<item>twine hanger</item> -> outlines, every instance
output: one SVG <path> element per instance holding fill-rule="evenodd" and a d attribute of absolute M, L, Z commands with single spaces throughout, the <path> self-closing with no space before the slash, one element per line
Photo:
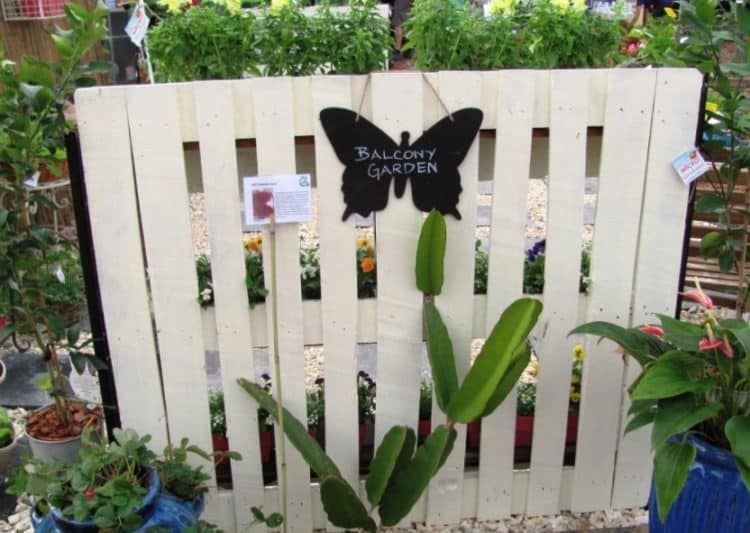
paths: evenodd
<path fill-rule="evenodd" d="M 451 121 L 454 121 L 453 115 L 448 109 L 435 87 L 432 85 L 424 72 L 422 72 L 422 77 L 424 81 L 429 87 Z M 365 86 L 362 92 L 362 95 L 357 109 L 355 121 L 358 121 L 360 116 L 366 94 L 371 80 L 372 75 L 371 73 L 367 75 Z"/>

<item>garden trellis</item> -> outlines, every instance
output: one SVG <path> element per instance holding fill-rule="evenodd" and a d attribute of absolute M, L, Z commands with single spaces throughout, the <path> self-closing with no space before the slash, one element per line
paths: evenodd
<path fill-rule="evenodd" d="M 405 129 L 415 138 L 444 114 L 442 106 L 420 73 L 383 73 L 364 76 L 277 78 L 85 89 L 75 95 L 102 304 L 123 425 L 151 434 L 156 447 L 183 436 L 205 448 L 211 447 L 204 351 L 214 343 L 219 351 L 230 445 L 244 457 L 232 465 L 233 489 L 210 492 L 206 515 L 231 532 L 249 522 L 249 506 L 279 509 L 277 488 L 263 486 L 255 403 L 235 384 L 238 377 L 254 377 L 252 346 L 269 346 L 271 317 L 277 316 L 285 406 L 305 420 L 304 345 L 324 345 L 327 450 L 351 484 L 359 483 L 355 351 L 357 342 L 377 342 L 377 390 L 376 445 L 393 423 L 417 427 L 422 341 L 422 298 L 413 281 L 414 256 L 422 215 L 405 195 L 377 215 L 378 299 L 357 300 L 355 217 L 343 223 L 342 169 L 316 117 L 325 106 L 357 109 L 364 92 L 362 113 L 396 140 Z M 495 137 L 487 154 L 476 141 L 462 164 L 461 222 L 449 217 L 445 292 L 436 298 L 451 334 L 461 375 L 469 368 L 471 338 L 484 338 L 504 307 L 521 294 L 527 193 L 533 160 L 532 141 L 535 131 L 548 132 L 548 205 L 544 311 L 537 333 L 540 364 L 534 435 L 529 469 L 513 470 L 515 401 L 511 398 L 483 423 L 478 470 L 464 470 L 464 446 L 458 445 L 408 519 L 447 525 L 467 517 L 500 518 L 511 513 L 550 514 L 566 508 L 579 511 L 643 505 L 648 497 L 650 470 L 647 429 L 622 437 L 622 420 L 628 407 L 624 389 L 635 374 L 606 342 L 587 346 L 575 467 L 563 466 L 572 344 L 566 333 L 583 320 L 609 320 L 625 325 L 649 322 L 653 313 L 673 314 L 679 279 L 688 190 L 672 171 L 670 160 L 694 142 L 702 80 L 698 71 L 678 69 L 614 70 L 443 72 L 425 75 L 449 110 L 475 106 L 484 111 L 483 136 Z M 258 175 L 296 173 L 295 141 L 313 138 L 315 179 L 319 202 L 321 301 L 301 301 L 299 282 L 299 227 L 287 224 L 277 227 L 277 310 L 268 303 L 249 308 L 245 289 L 237 141 L 254 146 Z M 185 144 L 198 142 L 216 301 L 214 314 L 200 311 L 189 214 Z M 602 142 L 589 293 L 579 307 L 579 277 L 588 131 L 601 127 Z M 318 490 L 299 454 L 288 444 L 288 525 L 297 532 L 325 526 Z M 478 179 L 493 180 L 487 296 L 473 296 L 474 254 Z M 480 156 L 493 158 L 491 175 L 479 176 Z M 456 442 L 466 442 L 463 428 Z"/>

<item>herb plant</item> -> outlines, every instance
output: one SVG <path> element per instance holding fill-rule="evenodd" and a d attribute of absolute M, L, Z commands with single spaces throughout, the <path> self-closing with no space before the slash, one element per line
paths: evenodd
<path fill-rule="evenodd" d="M 11 444 L 15 438 L 15 432 L 12 420 L 11 420 L 7 410 L 5 407 L 0 406 L 0 448 L 3 448 Z"/>
<path fill-rule="evenodd" d="M 364 371 L 359 371 L 357 377 L 358 407 L 358 424 L 374 423 L 376 404 L 376 385 L 374 380 Z"/>

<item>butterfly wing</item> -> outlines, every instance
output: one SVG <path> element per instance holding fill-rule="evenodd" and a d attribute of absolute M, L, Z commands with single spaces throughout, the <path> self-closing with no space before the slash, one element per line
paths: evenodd
<path fill-rule="evenodd" d="M 461 219 L 457 206 L 462 189 L 458 169 L 473 143 L 480 128 L 483 117 L 482 110 L 475 108 L 464 108 L 453 113 L 451 117 L 445 117 L 431 127 L 416 141 L 409 147 L 417 150 L 426 149 L 436 149 L 434 159 L 437 163 L 438 173 L 410 174 L 413 202 L 420 210 L 428 212 L 434 208 L 444 214 L 453 214 L 457 219 Z"/>
<path fill-rule="evenodd" d="M 386 150 L 391 151 L 398 146 L 390 137 L 372 123 L 350 110 L 341 108 L 325 108 L 320 113 L 320 119 L 324 130 L 333 147 L 338 158 L 346 167 L 343 174 L 342 190 L 346 207 L 341 220 L 346 220 L 353 212 L 367 217 L 371 212 L 384 209 L 387 204 L 392 176 L 388 175 L 375 177 L 370 166 L 374 163 L 364 156 L 363 147 L 369 150 Z"/>

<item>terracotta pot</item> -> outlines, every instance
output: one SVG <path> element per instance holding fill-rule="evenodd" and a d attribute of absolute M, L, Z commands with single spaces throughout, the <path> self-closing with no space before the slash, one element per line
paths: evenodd
<path fill-rule="evenodd" d="M 479 449 L 481 430 L 481 420 L 476 421 L 472 422 L 467 425 L 467 444 L 470 449 Z"/>
<path fill-rule="evenodd" d="M 359 444 L 360 448 L 368 448 L 374 446 L 374 424 L 371 422 L 367 422 L 365 423 L 359 424 Z"/>
<path fill-rule="evenodd" d="M 421 442 L 425 440 L 429 435 L 431 431 L 431 419 L 423 419 L 418 421 L 418 441 Z"/>
<path fill-rule="evenodd" d="M 578 423 L 579 415 L 577 414 L 570 413 L 567 420 L 566 435 L 566 444 L 576 444 L 577 440 Z"/>
<path fill-rule="evenodd" d="M 213 450 L 216 452 L 227 452 L 229 449 L 229 445 L 228 440 L 225 434 L 221 433 L 212 433 L 212 440 Z M 224 457 L 217 461 L 216 465 L 222 464 L 228 462 L 228 458 Z"/>
<path fill-rule="evenodd" d="M 53 175 L 50 169 L 46 164 L 42 163 L 40 164 L 39 169 L 40 174 L 38 182 L 39 184 L 52 182 L 56 180 L 61 179 L 69 175 L 69 169 L 68 162 L 69 161 L 65 160 L 60 163 L 61 173 L 62 173 L 60 177 Z"/>
<path fill-rule="evenodd" d="M 515 440 L 515 447 L 530 447 L 531 445 L 533 433 L 533 423 L 534 419 L 533 415 L 519 415 L 516 417 Z"/>
<path fill-rule="evenodd" d="M 274 447 L 274 434 L 273 429 L 268 429 L 260 432 L 261 459 L 263 463 L 268 463 L 271 458 L 271 453 Z"/>

